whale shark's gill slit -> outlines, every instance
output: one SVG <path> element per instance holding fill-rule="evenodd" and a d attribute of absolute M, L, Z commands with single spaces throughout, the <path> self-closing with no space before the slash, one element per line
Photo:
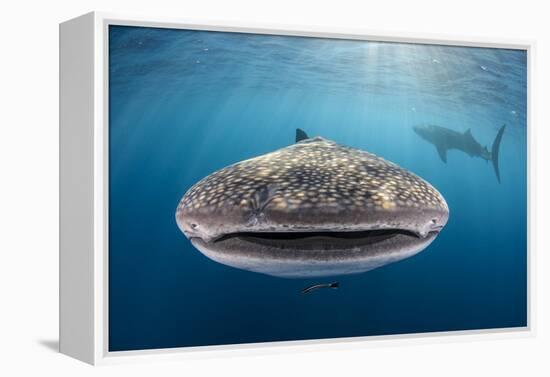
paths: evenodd
<path fill-rule="evenodd" d="M 405 236 L 418 239 L 418 235 L 410 231 L 399 229 L 385 229 L 381 230 L 351 231 L 343 232 L 320 231 L 318 232 L 243 232 L 227 234 L 219 238 L 215 242 L 223 242 L 232 239 L 238 239 L 247 243 L 262 245 L 283 249 L 316 249 L 320 247 L 324 249 L 337 249 L 342 248 L 346 249 L 375 244 L 399 236 Z"/>

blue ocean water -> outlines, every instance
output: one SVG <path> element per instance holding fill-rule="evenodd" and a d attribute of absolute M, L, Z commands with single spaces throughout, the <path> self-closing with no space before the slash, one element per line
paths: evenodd
<path fill-rule="evenodd" d="M 474 48 L 146 28 L 111 26 L 109 33 L 109 343 L 110 351 L 226 344 L 513 327 L 527 325 L 527 229 L 526 52 L 517 50 Z M 175 225 L 175 209 L 181 197 L 196 181 L 229 164 L 293 144 L 296 128 L 379 155 L 425 178 L 443 194 L 450 208 L 450 221 L 432 245 L 414 257 L 363 274 L 324 279 L 282 279 L 236 269 L 212 262 L 195 249 Z M 501 184 L 497 182 L 491 164 L 458 151 L 449 151 L 447 165 L 441 161 L 434 146 L 421 139 L 411 128 L 423 124 L 434 124 L 462 132 L 470 128 L 477 141 L 490 147 L 501 125 L 507 124 L 500 151 Z M 300 295 L 302 287 L 321 282 L 339 280 L 341 288 Z"/>

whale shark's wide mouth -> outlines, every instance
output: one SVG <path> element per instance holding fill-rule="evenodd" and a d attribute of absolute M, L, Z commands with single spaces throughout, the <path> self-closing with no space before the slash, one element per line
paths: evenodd
<path fill-rule="evenodd" d="M 247 232 L 227 234 L 215 240 L 207 242 L 197 237 L 191 237 L 192 244 L 209 258 L 223 264 L 238 268 L 262 273 L 274 276 L 291 278 L 329 276 L 364 272 L 412 256 L 427 247 L 439 234 L 438 230 L 431 231 L 423 237 L 409 231 L 398 229 L 388 229 L 384 230 L 372 230 L 340 232 L 323 231 L 315 232 L 263 232 L 253 233 Z"/>
<path fill-rule="evenodd" d="M 231 240 L 248 244 L 255 244 L 275 249 L 286 250 L 343 250 L 357 248 L 364 248 L 382 242 L 387 241 L 395 237 L 418 239 L 423 238 L 412 232 L 401 229 L 378 229 L 374 230 L 352 231 L 318 231 L 296 232 L 244 232 L 227 234 L 213 241 L 213 243 L 222 243 Z"/>
<path fill-rule="evenodd" d="M 256 249 L 273 254 L 284 255 L 290 253 L 313 252 L 351 252 L 360 250 L 374 253 L 378 251 L 391 252 L 394 247 L 398 249 L 432 240 L 439 234 L 439 228 L 435 228 L 423 237 L 411 231 L 402 229 L 378 229 L 355 231 L 325 231 L 261 232 L 241 232 L 226 234 L 214 240 L 208 242 L 198 238 L 191 238 L 196 243 L 200 243 L 212 250 L 226 250 L 230 249 L 237 253 L 248 252 Z"/>

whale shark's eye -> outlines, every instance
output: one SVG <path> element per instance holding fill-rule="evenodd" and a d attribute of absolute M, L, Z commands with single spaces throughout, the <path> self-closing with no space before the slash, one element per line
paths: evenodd
<path fill-rule="evenodd" d="M 189 224 L 191 225 L 191 228 L 195 229 L 199 226 L 197 224 L 193 223 Z"/>

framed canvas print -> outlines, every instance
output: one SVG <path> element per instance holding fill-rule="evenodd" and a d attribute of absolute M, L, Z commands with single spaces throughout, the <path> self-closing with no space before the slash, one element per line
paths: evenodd
<path fill-rule="evenodd" d="M 523 42 L 426 38 L 422 36 L 369 34 L 352 31 L 222 24 L 204 24 L 93 13 L 60 24 L 60 220 L 60 351 L 90 363 L 205 352 L 252 351 L 262 345 L 292 347 L 330 343 L 436 335 L 490 336 L 494 333 L 530 333 L 529 164 L 531 130 L 529 105 L 531 44 Z"/>

